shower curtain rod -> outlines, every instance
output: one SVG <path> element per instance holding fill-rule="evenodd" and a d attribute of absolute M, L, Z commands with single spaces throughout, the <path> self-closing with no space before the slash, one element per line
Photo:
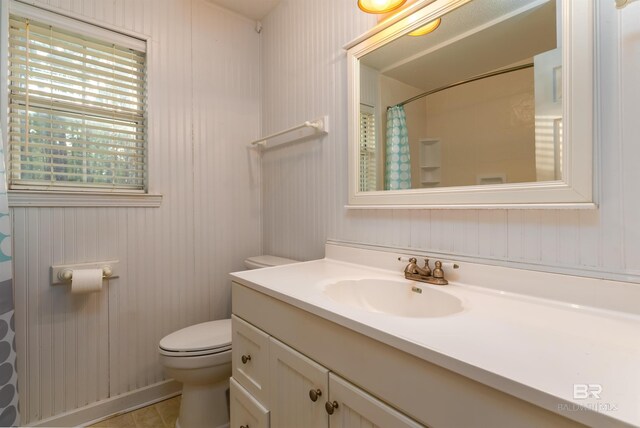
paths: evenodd
<path fill-rule="evenodd" d="M 404 105 L 432 94 L 448 89 L 476 81 L 491 77 L 516 71 L 524 69 L 533 67 L 534 66 L 533 62 L 521 65 L 507 68 L 483 74 L 475 76 L 469 79 L 452 84 L 437 88 L 421 94 L 417 95 L 406 100 L 393 106 L 388 106 L 387 109 L 397 106 L 404 106 Z"/>

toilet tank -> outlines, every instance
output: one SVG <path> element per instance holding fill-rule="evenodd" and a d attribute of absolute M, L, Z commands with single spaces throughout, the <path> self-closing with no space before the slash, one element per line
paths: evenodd
<path fill-rule="evenodd" d="M 284 265 L 299 262 L 295 260 L 275 256 L 267 255 L 262 255 L 260 256 L 255 256 L 247 258 L 244 262 L 245 266 L 249 269 L 256 269 L 275 266 Z"/>

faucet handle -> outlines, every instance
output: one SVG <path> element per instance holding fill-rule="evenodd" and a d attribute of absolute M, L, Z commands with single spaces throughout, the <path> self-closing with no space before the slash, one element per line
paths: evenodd
<path fill-rule="evenodd" d="M 433 279 L 431 283 L 438 285 L 447 285 L 448 281 L 444 278 L 444 272 L 442 268 L 442 262 L 440 261 L 436 261 L 435 263 L 435 267 L 433 271 Z"/>
<path fill-rule="evenodd" d="M 434 278 L 444 278 L 444 272 L 442 268 L 442 262 L 440 261 L 436 261 L 435 264 L 435 266 L 433 274 Z"/>
<path fill-rule="evenodd" d="M 432 271 L 429 265 L 429 258 L 424 258 L 424 265 L 423 269 L 426 273 L 427 276 L 431 276 L 432 275 Z"/>

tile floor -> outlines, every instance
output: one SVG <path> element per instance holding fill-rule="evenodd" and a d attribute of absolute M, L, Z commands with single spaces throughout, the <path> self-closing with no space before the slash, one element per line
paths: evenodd
<path fill-rule="evenodd" d="M 179 411 L 181 395 L 128 413 L 119 415 L 90 426 L 91 427 L 99 428 L 175 428 L 175 424 Z"/>

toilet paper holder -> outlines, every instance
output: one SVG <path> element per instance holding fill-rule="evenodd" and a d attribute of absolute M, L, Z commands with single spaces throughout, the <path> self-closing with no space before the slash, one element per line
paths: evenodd
<path fill-rule="evenodd" d="M 78 264 L 62 265 L 56 265 L 51 267 L 51 285 L 68 285 L 71 283 L 73 276 L 73 270 L 86 269 L 103 269 L 103 279 L 111 279 L 119 277 L 118 265 L 120 261 L 116 260 L 111 261 L 95 262 Z"/>

